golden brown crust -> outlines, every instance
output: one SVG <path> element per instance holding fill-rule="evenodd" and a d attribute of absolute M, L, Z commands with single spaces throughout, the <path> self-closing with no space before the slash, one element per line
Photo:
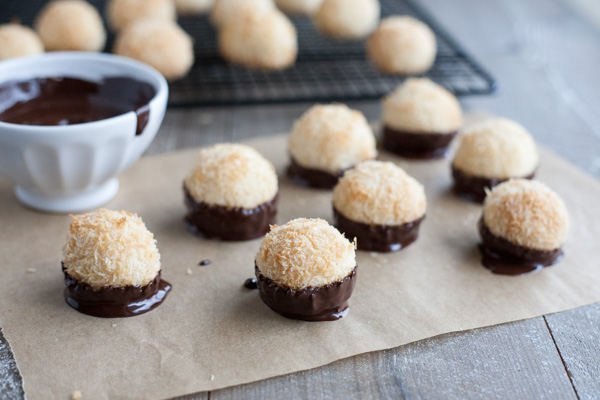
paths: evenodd
<path fill-rule="evenodd" d="M 171 21 L 175 21 L 176 17 L 176 10 L 173 0 L 110 0 L 107 4 L 106 12 L 110 26 L 113 31 L 119 31 L 127 27 L 136 21 L 148 19 L 155 19 Z"/>
<path fill-rule="evenodd" d="M 256 264 L 261 274 L 281 285 L 297 290 L 303 289 L 307 287 L 321 287 L 340 281 L 350 274 L 356 266 L 355 251 L 355 246 L 336 229 L 321 219 L 305 219 L 301 218 L 290 221 L 282 226 L 273 225 L 261 244 L 260 248 L 256 257 Z"/>
<path fill-rule="evenodd" d="M 36 32 L 29 28 L 15 23 L 8 24 L 0 25 L 0 60 L 18 57 L 40 54 L 44 52 L 44 48 L 40 38 L 39 37 Z"/>
<path fill-rule="evenodd" d="M 353 221 L 368 224 L 395 226 L 414 221 L 424 216 L 426 209 L 426 198 L 423 186 L 399 167 L 390 162 L 367 161 L 346 172 L 334 189 L 333 196 L 333 206 L 345 217 Z"/>
<path fill-rule="evenodd" d="M 317 11 L 321 4 L 323 0 L 275 0 L 277 7 L 287 14 L 313 15 Z"/>
<path fill-rule="evenodd" d="M 545 185 L 537 181 L 521 179 L 514 179 L 494 187 L 487 195 L 484 203 L 483 214 L 484 221 L 491 233 L 516 245 L 538 250 L 553 250 L 561 247 L 567 235 L 569 227 L 569 219 L 565 205 L 558 195 Z"/>
<path fill-rule="evenodd" d="M 375 30 L 379 21 L 380 15 L 380 5 L 378 0 L 353 0 L 351 3 L 346 0 L 323 0 L 322 4 L 316 12 L 314 18 L 315 23 L 319 31 L 324 34 L 330 36 L 345 39 L 359 39 L 365 37 Z"/>
<path fill-rule="evenodd" d="M 221 28 L 230 22 L 238 20 L 240 16 L 250 11 L 258 13 L 272 11 L 276 8 L 273 0 L 215 0 L 210 16 L 212 22 L 217 28 Z"/>

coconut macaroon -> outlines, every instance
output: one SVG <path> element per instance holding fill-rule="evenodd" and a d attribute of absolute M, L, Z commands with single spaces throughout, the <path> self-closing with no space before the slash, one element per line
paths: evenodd
<path fill-rule="evenodd" d="M 175 4 L 178 15 L 200 15 L 208 12 L 212 7 L 214 3 L 214 0 L 175 0 Z"/>
<path fill-rule="evenodd" d="M 317 11 L 321 4 L 323 0 L 275 0 L 277 7 L 287 14 L 300 15 L 313 15 Z"/>
<path fill-rule="evenodd" d="M 569 220 L 566 207 L 558 195 L 545 185 L 540 182 L 522 179 L 515 179 L 500 184 L 491 190 L 485 200 L 479 227 L 482 242 L 483 264 L 495 272 L 510 274 L 519 274 L 529 272 L 556 263 L 563 254 L 561 248 L 566 238 L 569 227 Z"/>
<path fill-rule="evenodd" d="M 0 60 L 40 54 L 44 52 L 44 47 L 39 37 L 36 32 L 29 28 L 16 23 L 11 23 L 0 25 Z"/>
<path fill-rule="evenodd" d="M 425 215 L 426 209 L 426 198 L 423 186 L 399 167 L 390 162 L 366 161 L 345 173 L 333 190 L 333 208 L 336 227 L 348 237 L 356 237 L 359 250 L 386 252 L 397 251 L 408 246 L 417 239 L 419 226 Z"/>
<path fill-rule="evenodd" d="M 175 80 L 183 77 L 188 73 L 194 62 L 193 42 L 190 36 L 181 29 L 175 22 L 152 19 L 138 21 L 132 24 L 118 35 L 113 49 L 116 54 L 132 58 L 145 63 L 155 68 L 168 80 Z"/>
<path fill-rule="evenodd" d="M 360 39 L 365 37 L 375 30 L 379 21 L 380 15 L 380 5 L 378 0 L 323 0 L 320 6 L 314 15 L 314 19 L 317 29 L 322 33 L 326 35 L 341 39 Z"/>
<path fill-rule="evenodd" d="M 461 134 L 459 145 L 452 163 L 452 169 L 455 193 L 466 199 L 482 203 L 485 197 L 485 188 L 491 188 L 496 185 L 511 178 L 532 178 L 539 163 L 539 156 L 535 142 L 529 132 L 518 123 L 504 118 L 492 118 L 472 125 L 464 130 Z"/>
<path fill-rule="evenodd" d="M 176 10 L 174 0 L 111 0 L 107 3 L 106 12 L 110 26 L 113 31 L 117 32 L 125 28 L 134 22 L 146 19 L 156 19 L 170 21 L 175 21 L 176 17 Z M 187 3 L 191 2 L 188 0 Z"/>
<path fill-rule="evenodd" d="M 383 147 L 387 150 L 404 157 L 409 158 L 427 159 L 443 157 L 446 153 L 449 145 L 463 123 L 463 114 L 459 103 L 455 96 L 441 86 L 426 78 L 412 78 L 407 80 L 382 100 L 383 112 L 382 118 L 383 124 Z"/>
<path fill-rule="evenodd" d="M 224 59 L 230 62 L 253 68 L 276 70 L 287 68 L 295 63 L 298 50 L 297 35 L 295 27 L 284 14 L 275 9 L 268 11 L 261 11 L 249 10 L 239 13 L 237 19 L 222 25 L 219 35 L 219 50 Z"/>
<path fill-rule="evenodd" d="M 274 225 L 262 242 L 255 260 L 255 271 L 261 298 L 272 309 L 285 317 L 310 321 L 336 320 L 346 315 L 348 311 L 348 300 L 352 293 L 356 279 L 356 271 L 355 246 L 336 229 L 321 219 L 309 219 L 299 218 L 280 226 Z"/>
<path fill-rule="evenodd" d="M 260 13 L 275 10 L 275 5 L 273 0 L 215 0 L 210 16 L 212 23 L 219 28 L 231 21 L 236 21 L 240 16 L 249 11 Z"/>
<path fill-rule="evenodd" d="M 367 44 L 367 54 L 371 61 L 382 71 L 386 73 L 403 75 L 414 74 L 421 74 L 430 69 L 434 62 L 437 51 L 435 35 L 427 25 L 418 20 L 408 16 L 391 16 L 382 20 L 377 29 L 369 38 Z"/>
<path fill-rule="evenodd" d="M 73 216 L 66 242 L 63 248 L 63 269 L 66 284 L 65 295 L 68 304 L 82 313 L 103 317 L 119 317 L 136 315 L 148 311 L 161 303 L 170 289 L 170 285 L 161 279 L 161 260 L 154 235 L 148 230 L 139 216 L 123 211 L 114 211 L 102 209 L 93 213 Z"/>
<path fill-rule="evenodd" d="M 376 141 L 372 130 L 363 114 L 359 111 L 353 110 L 342 104 L 332 104 L 330 105 L 315 105 L 303 114 L 295 123 L 289 139 L 289 150 L 291 158 L 291 164 L 288 170 L 288 174 L 292 180 L 301 185 L 318 188 L 332 188 L 347 169 L 351 168 L 360 162 L 373 159 L 377 156 Z"/>
<path fill-rule="evenodd" d="M 38 15 L 35 22 L 35 28 L 43 43 L 46 51 L 100 51 L 104 49 L 106 38 L 106 34 L 101 17 L 97 10 L 87 2 L 79 0 L 54 0 L 44 6 Z"/>
<path fill-rule="evenodd" d="M 218 144 L 200 150 L 197 167 L 184 181 L 185 204 L 189 210 L 185 220 L 189 230 L 202 237 L 226 240 L 248 240 L 262 236 L 269 231 L 269 225 L 274 223 L 277 209 L 278 181 L 274 166 L 251 147 L 239 144 Z"/>

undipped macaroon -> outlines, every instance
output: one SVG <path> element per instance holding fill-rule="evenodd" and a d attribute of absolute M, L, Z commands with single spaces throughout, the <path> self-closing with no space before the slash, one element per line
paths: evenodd
<path fill-rule="evenodd" d="M 188 212 L 185 221 L 188 228 L 192 233 L 202 237 L 236 241 L 254 239 L 262 236 L 269 231 L 269 225 L 275 223 L 278 195 L 278 181 L 274 166 L 252 147 L 239 144 L 218 144 L 200 150 L 197 167 L 184 181 L 185 202 Z"/>
<path fill-rule="evenodd" d="M 328 321 L 340 319 L 348 313 L 349 308 L 348 301 L 353 291 L 356 280 L 356 271 L 355 246 L 338 231 L 324 220 L 299 218 L 288 222 L 281 226 L 274 225 L 262 242 L 255 260 L 255 271 L 260 297 L 272 310 L 287 318 L 309 321 Z"/>
<path fill-rule="evenodd" d="M 406 247 L 417 240 L 419 227 L 426 213 L 426 198 L 423 186 L 401 168 L 390 162 L 366 161 L 345 173 L 333 190 L 333 210 L 336 227 L 349 238 L 356 237 L 358 249 L 379 252 L 394 252 Z"/>
<path fill-rule="evenodd" d="M 0 61 L 6 59 L 27 56 L 40 54 L 44 52 L 44 47 L 39 37 L 36 32 L 29 28 L 16 23 L 11 23 L 0 25 Z"/>
<path fill-rule="evenodd" d="M 479 222 L 479 230 L 482 241 L 481 249 L 483 256 L 482 263 L 494 272 L 504 274 L 515 275 L 535 271 L 558 262 L 563 254 L 562 248 L 569 229 L 569 217 L 564 203 L 557 194 L 541 182 L 522 179 L 515 179 L 500 184 L 492 189 L 485 199 L 482 217 Z"/>
<path fill-rule="evenodd" d="M 194 62 L 193 42 L 190 36 L 181 29 L 175 22 L 155 19 L 136 21 L 122 31 L 117 37 L 114 48 L 116 54 L 132 58 L 145 63 L 155 68 L 168 80 L 175 80 L 183 77 L 188 73 Z"/>
<path fill-rule="evenodd" d="M 171 21 L 176 20 L 176 10 L 173 0 L 109 0 L 106 8 L 106 12 L 111 29 L 117 32 L 125 28 L 134 22 L 147 19 L 157 19 Z"/>
<path fill-rule="evenodd" d="M 416 74 L 421 74 L 430 69 L 434 62 L 437 52 L 435 35 L 427 25 L 417 19 L 407 16 L 393 16 L 383 19 L 376 30 L 369 38 L 367 42 L 367 54 L 371 61 L 381 70 L 386 73 L 403 75 Z"/>
<path fill-rule="evenodd" d="M 46 51 L 100 51 L 104 49 L 106 38 L 106 34 L 100 14 L 93 6 L 85 1 L 77 0 L 55 0 L 46 4 L 39 13 L 35 22 L 35 28 L 43 43 Z"/>
<path fill-rule="evenodd" d="M 238 19 L 222 24 L 219 34 L 219 50 L 224 59 L 230 62 L 252 68 L 275 70 L 287 68 L 295 63 L 298 50 L 296 29 L 286 16 L 277 10 L 263 11 L 248 10 L 238 13 Z"/>
<path fill-rule="evenodd" d="M 465 199 L 477 202 L 482 202 L 486 194 L 485 189 L 492 187 L 511 178 L 532 178 L 539 163 L 539 156 L 534 139 L 526 129 L 516 122 L 503 118 L 490 118 L 465 128 L 460 136 L 458 148 L 452 164 L 452 173 L 454 181 L 453 189 L 456 194 Z"/>
<path fill-rule="evenodd" d="M 323 0 L 275 0 L 277 7 L 287 14 L 300 15 L 313 15 L 317 11 Z"/>
<path fill-rule="evenodd" d="M 315 105 L 307 111 L 295 122 L 289 140 L 289 149 L 291 160 L 287 175 L 295 182 L 301 185 L 317 188 L 333 188 L 345 171 L 363 161 L 374 159 L 377 155 L 375 138 L 372 130 L 363 114 L 359 111 L 353 110 L 342 104 L 333 104 L 329 105 Z"/>
<path fill-rule="evenodd" d="M 220 28 L 232 21 L 237 21 L 239 16 L 249 11 L 259 12 L 258 13 L 275 10 L 275 5 L 273 0 L 215 0 L 210 16 L 212 23 L 218 28 Z"/>
<path fill-rule="evenodd" d="M 64 294 L 68 304 L 79 312 L 99 317 L 127 317 L 142 314 L 155 308 L 163 302 L 171 288 L 169 283 L 161 279 L 161 260 L 154 235 L 148 230 L 139 216 L 123 211 L 115 211 L 102 209 L 89 214 L 73 215 L 63 252 L 63 260 L 62 265 L 66 286 Z"/>
<path fill-rule="evenodd" d="M 198 15 L 203 14 L 209 11 L 212 7 L 214 3 L 214 0 L 175 0 L 175 4 L 178 15 Z"/>
<path fill-rule="evenodd" d="M 314 15 L 314 19 L 317 29 L 322 33 L 336 38 L 354 40 L 363 38 L 369 35 L 377 26 L 380 16 L 380 5 L 378 0 L 323 0 L 319 8 Z"/>
<path fill-rule="evenodd" d="M 387 150 L 404 157 L 408 158 L 427 159 L 443 157 L 446 153 L 449 145 L 463 123 L 463 114 L 459 103 L 454 95 L 441 86 L 426 78 L 410 78 L 383 99 L 383 147 Z"/>

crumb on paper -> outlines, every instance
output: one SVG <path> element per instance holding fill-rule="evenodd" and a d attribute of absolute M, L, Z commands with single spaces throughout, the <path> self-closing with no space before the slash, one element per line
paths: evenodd
<path fill-rule="evenodd" d="M 117 327 L 117 325 L 118 324 L 114 323 L 113 322 L 112 327 Z"/>
<path fill-rule="evenodd" d="M 191 268 L 187 268 L 186 273 L 188 275 L 192 275 L 193 273 L 193 272 Z"/>
<path fill-rule="evenodd" d="M 28 268 L 27 271 L 27 273 L 34 273 L 38 271 L 34 268 Z"/>
<path fill-rule="evenodd" d="M 81 391 L 77 390 L 78 391 L 73 392 L 72 396 L 72 400 L 78 400 L 82 399 L 82 395 Z"/>
<path fill-rule="evenodd" d="M 209 259 L 205 259 L 201 261 L 200 261 L 198 265 L 201 266 L 206 266 L 212 264 L 212 261 Z"/>
<path fill-rule="evenodd" d="M 212 382 L 215 378 L 215 376 L 213 375 L 212 376 L 211 374 L 210 379 Z"/>
<path fill-rule="evenodd" d="M 378 253 L 374 252 L 370 252 L 370 256 L 374 258 L 378 257 Z"/>

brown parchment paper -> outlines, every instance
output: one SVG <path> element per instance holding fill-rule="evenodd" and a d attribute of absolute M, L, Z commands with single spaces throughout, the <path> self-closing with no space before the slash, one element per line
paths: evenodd
<path fill-rule="evenodd" d="M 393 159 L 425 185 L 429 204 L 419 241 L 397 254 L 385 255 L 358 252 L 358 280 L 347 318 L 336 322 L 310 323 L 283 319 L 261 303 L 257 291 L 242 288 L 244 280 L 253 276 L 253 259 L 261 240 L 235 243 L 201 240 L 187 233 L 183 225 L 182 180 L 195 163 L 196 149 L 141 160 L 122 176 L 120 194 L 106 207 L 133 211 L 142 216 L 149 229 L 155 233 L 162 256 L 163 277 L 175 287 L 164 304 L 148 314 L 128 319 L 102 319 L 81 315 L 67 306 L 63 298 L 64 283 L 60 267 L 61 251 L 69 222 L 68 216 L 42 214 L 25 209 L 14 199 L 11 183 L 0 179 L 1 246 L 0 311 L 1 325 L 15 353 L 29 399 L 66 399 L 77 389 L 88 399 L 143 399 L 162 398 L 230 386 L 319 366 L 356 354 L 394 347 L 440 334 L 513 321 L 556 312 L 600 301 L 600 267 L 597 261 L 597 241 L 600 236 L 600 184 L 556 156 L 543 150 L 538 178 L 560 193 L 569 208 L 572 225 L 562 262 L 539 273 L 517 277 L 495 275 L 479 265 L 477 225 L 481 207 L 461 201 L 450 194 L 449 161 L 408 162 L 383 154 L 382 158 Z M 299 216 L 324 218 L 331 221 L 331 192 L 294 187 L 284 176 L 287 154 L 284 135 L 249 142 L 276 165 L 280 176 L 280 223 Z M 198 267 L 202 259 L 213 260 L 210 266 Z"/>

